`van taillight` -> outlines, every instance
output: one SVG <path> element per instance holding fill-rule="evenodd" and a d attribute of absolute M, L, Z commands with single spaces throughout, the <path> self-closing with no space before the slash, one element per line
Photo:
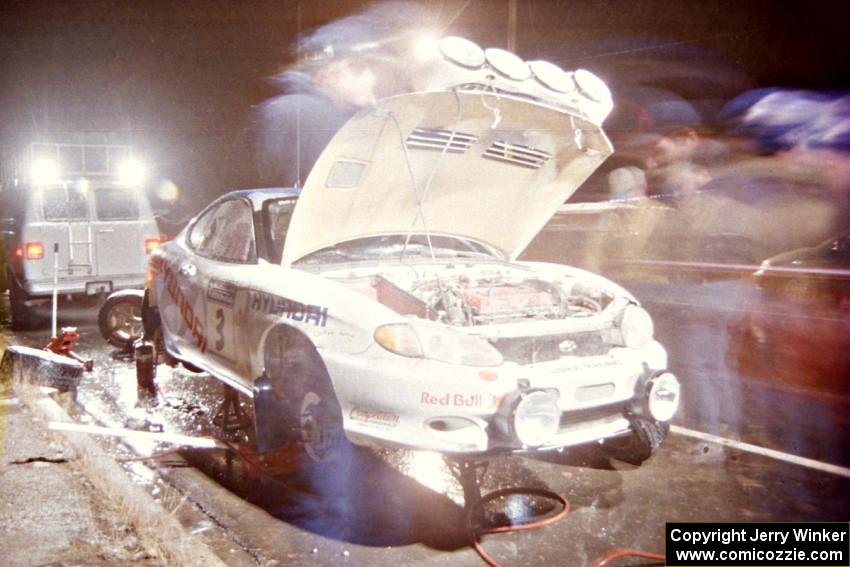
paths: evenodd
<path fill-rule="evenodd" d="M 44 245 L 40 242 L 27 242 L 24 248 L 24 255 L 25 259 L 30 260 L 39 260 L 44 258 Z"/>
<path fill-rule="evenodd" d="M 160 246 L 160 239 L 145 239 L 145 250 L 147 254 L 150 254 Z"/>

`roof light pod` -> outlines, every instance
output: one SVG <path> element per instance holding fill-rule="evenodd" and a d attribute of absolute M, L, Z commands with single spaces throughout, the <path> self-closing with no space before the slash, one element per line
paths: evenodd
<path fill-rule="evenodd" d="M 531 71 L 524 61 L 515 54 L 505 50 L 497 48 L 488 48 L 484 53 L 487 61 L 496 71 L 508 78 L 513 80 L 520 81 L 527 79 L 531 76 Z"/>
<path fill-rule="evenodd" d="M 449 36 L 442 39 L 439 44 L 440 51 L 445 58 L 450 61 L 463 67 L 474 69 L 481 67 L 485 61 L 485 53 L 480 46 L 467 39 L 456 36 Z"/>
<path fill-rule="evenodd" d="M 540 83 L 551 90 L 561 93 L 569 93 L 575 90 L 576 86 L 572 76 L 557 65 L 544 60 L 536 60 L 527 64 L 531 72 Z"/>

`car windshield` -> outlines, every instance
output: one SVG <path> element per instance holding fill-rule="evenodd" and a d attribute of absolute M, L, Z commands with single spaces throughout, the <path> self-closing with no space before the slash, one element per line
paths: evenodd
<path fill-rule="evenodd" d="M 483 245 L 462 238 L 431 235 L 430 240 L 424 235 L 413 235 L 408 239 L 407 235 L 384 235 L 357 239 L 321 249 L 298 261 L 297 264 L 306 265 L 334 262 L 361 261 L 396 258 L 400 259 L 431 258 L 433 249 L 433 256 L 439 259 L 466 258 L 475 258 L 481 260 L 494 260 L 499 258 L 490 249 Z"/>

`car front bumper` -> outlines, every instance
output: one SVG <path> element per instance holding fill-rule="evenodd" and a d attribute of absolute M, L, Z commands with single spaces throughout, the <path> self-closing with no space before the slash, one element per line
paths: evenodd
<path fill-rule="evenodd" d="M 543 451 L 598 441 L 629 433 L 633 414 L 640 411 L 646 379 L 666 368 L 667 358 L 663 346 L 653 341 L 640 350 L 616 348 L 604 356 L 563 357 L 559 360 L 531 365 L 507 363 L 495 368 L 477 368 L 451 365 L 428 360 L 399 357 L 376 346 L 357 356 L 326 352 L 322 354 L 342 408 L 345 431 L 350 440 L 358 444 L 393 446 L 466 454 L 519 451 Z M 558 428 L 542 444 L 525 446 L 511 431 L 512 407 L 518 391 L 547 391 L 557 396 Z"/>

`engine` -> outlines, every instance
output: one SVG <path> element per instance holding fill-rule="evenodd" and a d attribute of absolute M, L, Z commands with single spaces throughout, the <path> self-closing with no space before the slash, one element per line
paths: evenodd
<path fill-rule="evenodd" d="M 429 318 L 452 325 L 465 326 L 519 322 L 525 320 L 557 319 L 572 316 L 585 316 L 597 313 L 603 308 L 598 301 L 588 296 L 571 295 L 559 285 L 536 279 L 531 279 L 515 282 L 502 277 L 488 278 L 474 280 L 466 276 L 449 280 L 433 279 L 414 287 L 410 292 L 426 304 Z"/>

